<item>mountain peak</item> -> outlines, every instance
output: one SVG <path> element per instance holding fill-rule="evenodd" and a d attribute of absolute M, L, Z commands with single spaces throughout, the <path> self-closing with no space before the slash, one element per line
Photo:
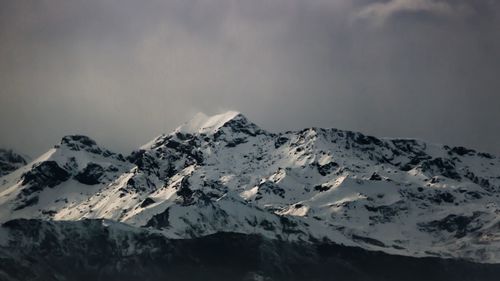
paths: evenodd
<path fill-rule="evenodd" d="M 89 152 L 95 154 L 101 154 L 106 157 L 116 154 L 104 148 L 99 147 L 95 141 L 89 137 L 84 135 L 66 135 L 61 140 L 60 145 L 56 145 L 56 148 L 65 147 L 73 151 L 84 151 Z"/>
<path fill-rule="evenodd" d="M 188 122 L 182 125 L 175 130 L 175 132 L 194 134 L 212 134 L 216 132 L 225 125 L 231 121 L 239 121 L 239 122 L 251 124 L 244 115 L 239 112 L 235 111 L 227 111 L 227 112 L 211 116 L 209 116 L 201 112 L 197 114 Z"/>
<path fill-rule="evenodd" d="M 60 144 L 62 145 L 66 145 L 77 144 L 85 146 L 90 146 L 97 145 L 97 144 L 94 140 L 87 136 L 81 135 L 67 135 L 62 138 Z"/>
<path fill-rule="evenodd" d="M 246 135 L 255 136 L 266 132 L 250 121 L 241 113 L 237 111 L 227 111 L 227 112 L 209 116 L 201 112 L 198 113 L 189 121 L 176 128 L 171 134 L 163 134 L 157 137 L 140 147 L 140 149 L 145 150 L 162 145 L 165 141 L 169 139 L 174 135 L 181 135 L 185 134 L 192 135 L 211 135 L 216 137 L 231 131 L 231 135 L 238 138 L 240 133 L 242 133 Z M 225 137 L 226 141 L 232 137 Z"/>

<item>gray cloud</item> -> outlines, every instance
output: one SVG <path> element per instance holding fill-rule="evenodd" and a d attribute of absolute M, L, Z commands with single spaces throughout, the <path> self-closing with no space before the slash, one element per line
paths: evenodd
<path fill-rule="evenodd" d="M 88 134 L 104 145 L 127 152 L 161 133 L 170 131 L 200 110 L 209 114 L 231 109 L 239 110 L 264 128 L 275 131 L 314 126 L 344 128 L 381 136 L 414 137 L 436 142 L 467 146 L 499 154 L 500 83 L 497 78 L 500 68 L 499 4 L 488 0 L 470 1 L 408 1 L 282 0 L 270 1 L 202 0 L 166 1 L 61 1 L 22 1 L 2 1 L 0 11 L 0 144 L 33 154 L 39 154 L 58 141 L 61 136 L 72 133 Z"/>
<path fill-rule="evenodd" d="M 388 0 L 390 1 L 372 3 L 365 6 L 357 13 L 356 18 L 361 19 L 366 19 L 377 25 L 382 25 L 389 19 L 394 16 L 403 13 L 425 13 L 439 17 L 442 17 L 450 19 L 457 18 L 461 18 L 469 16 L 473 13 L 472 9 L 465 3 L 458 1 L 453 2 L 449 1 L 431 0 Z"/>

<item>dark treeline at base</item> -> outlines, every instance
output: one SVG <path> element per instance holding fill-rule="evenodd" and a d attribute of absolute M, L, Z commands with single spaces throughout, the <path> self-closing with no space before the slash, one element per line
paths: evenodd
<path fill-rule="evenodd" d="M 266 239 L 260 236 L 231 233 L 221 233 L 194 239 L 173 240 L 147 231 L 111 226 L 105 226 L 101 220 L 90 220 L 71 222 L 50 222 L 34 220 L 15 220 L 5 223 L 2 227 L 9 235 L 11 242 L 6 246 L 0 247 L 0 280 L 74 280 L 116 281 L 197 280 L 349 280 L 369 281 L 374 280 L 437 280 L 441 281 L 452 280 L 499 280 L 500 272 L 500 265 L 480 264 L 459 260 L 432 258 L 416 258 L 390 255 L 380 252 L 372 252 L 357 248 L 321 242 L 313 243 L 292 243 L 284 241 Z"/>

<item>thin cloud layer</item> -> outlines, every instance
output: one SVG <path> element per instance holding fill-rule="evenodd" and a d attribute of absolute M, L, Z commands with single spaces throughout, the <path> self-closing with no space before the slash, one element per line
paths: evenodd
<path fill-rule="evenodd" d="M 372 3 L 365 6 L 354 16 L 358 19 L 362 19 L 370 21 L 374 24 L 379 26 L 383 24 L 392 17 L 402 13 L 424 13 L 438 17 L 451 18 L 462 18 L 472 13 L 472 10 L 465 4 L 458 1 L 452 2 L 453 1 L 431 0 L 391 0 L 389 1 Z"/>

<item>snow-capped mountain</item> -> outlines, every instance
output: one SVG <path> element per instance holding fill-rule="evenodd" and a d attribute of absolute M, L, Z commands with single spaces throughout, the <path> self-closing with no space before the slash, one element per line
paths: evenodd
<path fill-rule="evenodd" d="M 21 155 L 17 153 L 12 150 L 4 149 L 0 149 L 0 177 L 10 173 L 15 170 L 27 164 L 26 157 Z"/>
<path fill-rule="evenodd" d="M 223 232 L 261 235 L 267 239 L 311 243 L 323 241 L 393 254 L 415 257 L 459 258 L 481 263 L 500 263 L 500 157 L 461 147 L 452 147 L 428 143 L 419 140 L 378 138 L 354 132 L 332 129 L 309 128 L 298 131 L 274 133 L 263 130 L 236 111 L 208 117 L 202 114 L 168 134 L 161 135 L 125 157 L 101 147 L 86 136 L 66 136 L 52 149 L 32 162 L 0 179 L 0 222 L 22 218 L 59 221 L 78 221 L 84 219 L 105 219 L 119 222 L 141 231 L 158 234 L 168 239 L 195 238 Z"/>

